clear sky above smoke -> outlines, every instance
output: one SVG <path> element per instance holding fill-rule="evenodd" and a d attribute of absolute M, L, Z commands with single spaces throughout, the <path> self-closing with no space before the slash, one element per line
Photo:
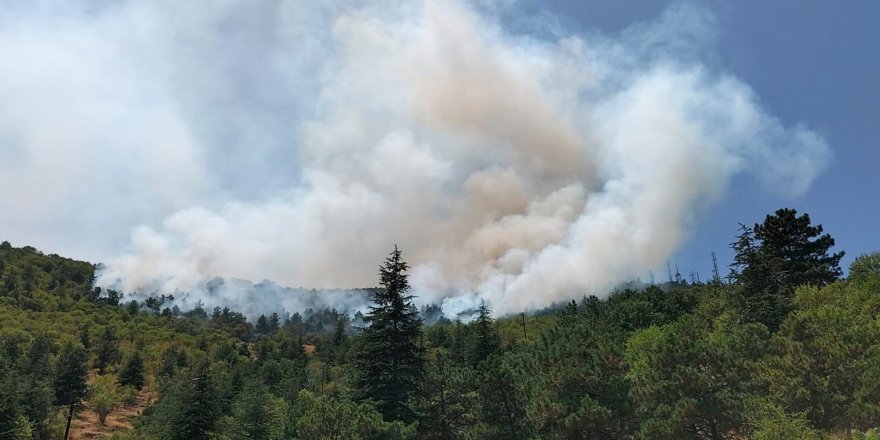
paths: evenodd
<path fill-rule="evenodd" d="M 880 204 L 875 202 L 880 188 L 880 148 L 877 133 L 880 122 L 880 56 L 880 3 L 869 0 L 849 2 L 844 5 L 818 0 L 787 0 L 770 2 L 743 0 L 733 2 L 707 1 L 716 18 L 717 34 L 713 61 L 751 86 L 760 98 L 763 106 L 786 123 L 803 123 L 823 133 L 834 151 L 834 157 L 826 170 L 802 197 L 786 199 L 766 195 L 746 179 L 736 179 L 724 199 L 702 218 L 688 243 L 671 260 L 680 264 L 683 274 L 696 269 L 704 278 L 711 270 L 710 252 L 715 249 L 722 263 L 729 261 L 728 244 L 739 222 L 748 223 L 759 222 L 764 215 L 784 205 L 810 213 L 814 221 L 822 223 L 837 240 L 838 247 L 847 251 L 844 266 L 860 254 L 880 249 L 880 236 L 877 232 Z M 664 0 L 623 0 L 614 2 L 549 0 L 527 2 L 525 7 L 531 11 L 549 10 L 568 26 L 617 32 L 634 22 L 657 17 L 670 3 Z"/>
<path fill-rule="evenodd" d="M 868 2 L 843 12 L 803 3 L 751 9 L 719 3 L 591 3 L 408 1 L 356 2 L 40 2 L 9 8 L 0 13 L 0 224 L 5 240 L 108 264 L 102 283 L 120 282 L 126 288 L 198 291 L 214 276 L 275 280 L 282 284 L 312 287 L 353 287 L 373 284 L 377 265 L 395 242 L 413 264 L 413 281 L 420 294 L 434 301 L 476 289 L 502 312 L 542 306 L 580 292 L 601 293 L 616 283 L 655 272 L 661 278 L 667 261 L 707 274 L 710 250 L 718 250 L 722 265 L 737 222 L 754 222 L 780 205 L 810 212 L 852 254 L 878 249 L 876 190 L 880 188 L 876 142 L 878 87 L 877 10 Z"/>

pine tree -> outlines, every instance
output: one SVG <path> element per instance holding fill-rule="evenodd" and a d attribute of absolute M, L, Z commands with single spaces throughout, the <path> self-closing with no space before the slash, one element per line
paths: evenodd
<path fill-rule="evenodd" d="M 363 331 L 362 346 L 357 359 L 359 374 L 356 381 L 359 399 L 373 401 L 386 420 L 414 421 L 415 416 L 408 404 L 409 399 L 417 393 L 423 373 L 423 348 L 420 343 L 421 333 L 421 321 L 411 296 L 406 294 L 410 288 L 406 273 L 408 266 L 401 257 L 400 251 L 396 246 L 379 271 L 381 288 L 374 293 L 373 304 L 364 320 L 370 325 Z"/>
<path fill-rule="evenodd" d="M 495 329 L 490 310 L 482 300 L 478 310 L 478 316 L 472 324 L 473 331 L 468 352 L 468 357 L 470 362 L 473 367 L 478 367 L 479 364 L 491 356 L 500 352 L 500 337 Z"/>
<path fill-rule="evenodd" d="M 100 374 L 104 374 L 107 367 L 119 362 L 121 356 L 118 345 L 119 341 L 115 327 L 111 326 L 106 326 L 100 335 L 95 348 L 96 359 L 95 360 L 95 366 L 99 371 Z"/>
<path fill-rule="evenodd" d="M 269 333 L 273 333 L 277 332 L 280 328 L 280 318 L 278 314 L 276 313 L 271 313 L 273 314 L 269 317 L 268 328 Z"/>
<path fill-rule="evenodd" d="M 15 372 L 4 357 L 0 355 L 0 435 L 14 433 L 19 425 L 19 420 L 23 415 L 18 403 L 20 395 L 15 376 Z"/>
<path fill-rule="evenodd" d="M 46 333 L 37 336 L 32 343 L 24 359 L 24 363 L 21 369 L 23 376 L 18 378 L 23 387 L 21 405 L 27 418 L 35 423 L 33 430 L 36 438 L 49 438 L 48 426 L 45 422 L 53 413 L 52 403 L 54 399 L 52 387 L 52 365 L 50 361 L 50 355 L 52 340 Z"/>
<path fill-rule="evenodd" d="M 85 396 L 87 391 L 86 377 L 88 372 L 86 364 L 87 360 L 86 352 L 81 346 L 69 344 L 64 347 L 59 356 L 56 369 L 55 388 L 56 403 L 61 406 L 68 406 L 67 426 L 64 437 L 66 440 L 75 408 Z"/>
<path fill-rule="evenodd" d="M 790 308 L 790 301 L 795 289 L 802 285 L 824 286 L 837 280 L 842 273 L 839 264 L 844 252 L 829 254 L 829 249 L 834 246 L 835 240 L 828 234 L 823 234 L 822 225 L 811 226 L 809 214 L 797 215 L 797 211 L 790 209 L 779 209 L 772 215 L 767 215 L 763 224 L 756 224 L 751 228 L 741 225 L 741 233 L 731 246 L 735 253 L 731 274 L 731 278 L 742 285 L 740 304 L 745 320 L 762 323 L 775 330 L 786 316 Z"/>
<path fill-rule="evenodd" d="M 269 327 L 269 319 L 264 315 L 260 315 L 256 322 L 255 328 L 255 332 L 259 335 L 265 335 L 270 332 Z"/>
<path fill-rule="evenodd" d="M 120 372 L 118 377 L 120 386 L 129 386 L 139 390 L 143 389 L 144 381 L 144 367 L 143 360 L 138 351 L 136 349 L 127 361 Z"/>
<path fill-rule="evenodd" d="M 80 341 L 85 349 L 91 349 L 90 330 L 90 325 L 88 322 L 84 322 L 79 325 L 78 329 Z"/>
<path fill-rule="evenodd" d="M 482 366 L 482 374 L 478 389 L 482 406 L 483 420 L 489 429 L 481 438 L 496 440 L 513 440 L 530 438 L 531 425 L 528 421 L 526 412 L 527 398 L 522 389 L 523 385 L 522 381 L 518 380 L 517 373 L 511 366 L 506 364 L 501 356 L 491 356 Z"/>
<path fill-rule="evenodd" d="M 176 411 L 171 440 L 206 440 L 210 438 L 210 434 L 216 422 L 218 416 L 217 405 L 217 394 L 209 365 L 206 360 L 202 360 L 192 368 L 190 375 L 183 379 L 187 381 L 180 391 L 178 411 Z"/>
<path fill-rule="evenodd" d="M 252 380 L 245 383 L 241 391 L 236 398 L 231 407 L 231 416 L 225 418 L 221 424 L 220 430 L 229 438 L 234 439 L 263 440 L 270 440 L 278 438 L 279 422 L 271 410 L 272 399 L 268 389 L 257 380 Z"/>
<path fill-rule="evenodd" d="M 459 366 L 446 354 L 441 351 L 437 353 L 435 361 L 429 364 L 422 385 L 422 391 L 415 402 L 419 417 L 418 428 L 421 434 L 420 438 L 442 440 L 466 438 L 466 433 L 478 422 L 479 410 L 479 397 L 476 391 L 476 376 L 473 370 L 465 366 Z"/>

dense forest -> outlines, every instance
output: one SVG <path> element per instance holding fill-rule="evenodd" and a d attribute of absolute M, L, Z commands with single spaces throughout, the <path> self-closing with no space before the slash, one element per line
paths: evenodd
<path fill-rule="evenodd" d="M 806 215 L 783 208 L 732 237 L 735 257 L 725 274 L 717 268 L 708 281 L 673 279 L 662 284 L 630 285 L 603 299 L 588 295 L 540 314 L 493 318 L 489 304 L 482 304 L 469 322 L 439 318 L 438 307 L 415 308 L 403 253 L 396 247 L 382 264 L 369 311 L 355 316 L 335 310 L 286 311 L 252 318 L 227 308 L 179 310 L 162 296 L 134 302 L 121 293 L 93 287 L 96 266 L 3 243 L 0 247 L 0 439 L 37 439 L 82 438 L 88 416 L 96 419 L 90 429 L 116 439 L 770 439 L 876 438 L 880 419 L 880 252 L 855 258 L 844 278 L 832 237 Z M 131 416 L 125 423 L 110 425 L 126 410 Z"/>

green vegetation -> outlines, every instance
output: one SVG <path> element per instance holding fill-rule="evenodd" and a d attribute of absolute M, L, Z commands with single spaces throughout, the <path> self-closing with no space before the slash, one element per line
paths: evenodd
<path fill-rule="evenodd" d="M 880 417 L 880 253 L 857 257 L 843 280 L 838 266 L 842 253 L 829 253 L 834 241 L 804 215 L 782 209 L 753 227 L 745 227 L 733 246 L 736 253 L 729 284 L 714 276 L 709 283 L 674 282 L 621 289 L 605 299 L 589 297 L 531 316 L 516 315 L 495 321 L 487 304 L 479 306 L 471 323 L 442 319 L 436 306 L 417 312 L 408 293 L 407 264 L 396 248 L 380 269 L 380 288 L 371 290 L 374 302 L 367 315 L 350 317 L 335 310 L 301 311 L 287 319 L 275 314 L 251 321 L 230 309 L 174 311 L 165 306 L 168 297 L 120 303 L 121 295 L 92 288 L 95 266 L 4 244 L 0 245 L 0 439 L 63 439 L 67 417 L 87 409 L 97 413 L 101 422 L 120 408 L 136 403 L 141 389 L 155 396 L 130 430 L 113 434 L 120 439 L 786 439 L 876 438 Z"/>
<path fill-rule="evenodd" d="M 419 392 L 419 383 L 424 374 L 423 367 L 424 349 L 420 344 L 422 323 L 411 297 L 405 293 L 410 289 L 406 273 L 408 266 L 402 259 L 400 250 L 396 247 L 380 269 L 380 283 L 382 288 L 375 293 L 373 300 L 374 304 L 365 318 L 368 324 L 361 336 L 355 362 L 357 399 L 373 403 L 386 419 L 410 422 L 415 421 L 415 415 L 409 405 L 409 400 Z"/>

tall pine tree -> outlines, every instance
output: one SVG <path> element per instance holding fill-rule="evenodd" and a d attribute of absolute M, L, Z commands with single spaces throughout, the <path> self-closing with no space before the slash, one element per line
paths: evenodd
<path fill-rule="evenodd" d="M 472 339 L 468 348 L 468 357 L 472 367 L 478 368 L 481 362 L 493 355 L 500 353 L 500 337 L 495 329 L 493 320 L 491 316 L 491 311 L 482 300 L 478 310 L 478 316 L 471 325 L 473 329 Z"/>
<path fill-rule="evenodd" d="M 735 252 L 731 278 L 742 285 L 740 304 L 745 321 L 760 322 L 775 330 L 789 312 L 791 298 L 796 288 L 801 285 L 824 286 L 837 280 L 842 273 L 839 264 L 844 252 L 828 254 L 835 241 L 829 234 L 824 233 L 821 225 L 812 226 L 808 213 L 797 216 L 797 211 L 790 209 L 779 209 L 772 215 L 767 215 L 763 224 L 755 224 L 753 228 L 741 226 L 742 232 L 731 246 Z"/>
<path fill-rule="evenodd" d="M 135 350 L 125 364 L 119 374 L 119 384 L 123 386 L 130 386 L 140 391 L 143 387 L 145 379 L 144 376 L 144 367 L 143 360 L 138 350 Z"/>
<path fill-rule="evenodd" d="M 101 375 L 106 373 L 106 368 L 119 362 L 121 358 L 121 354 L 119 350 L 119 339 L 114 326 L 110 325 L 105 327 L 100 335 L 95 347 L 95 366 Z"/>
<path fill-rule="evenodd" d="M 408 292 L 410 287 L 406 273 L 408 266 L 401 257 L 401 252 L 396 246 L 379 270 L 381 289 L 376 290 L 370 310 L 364 320 L 369 324 L 362 334 L 362 346 L 357 358 L 358 372 L 356 383 L 360 400 L 373 401 L 386 420 L 399 420 L 410 423 L 416 417 L 408 401 L 418 392 L 420 381 L 424 372 L 424 350 L 420 342 L 422 322 Z"/>
<path fill-rule="evenodd" d="M 57 362 L 55 382 L 55 389 L 56 403 L 61 406 L 68 406 L 67 421 L 64 438 L 67 439 L 75 408 L 85 396 L 87 392 L 86 380 L 88 372 L 86 364 L 87 356 L 82 346 L 69 344 L 62 349 Z"/>

